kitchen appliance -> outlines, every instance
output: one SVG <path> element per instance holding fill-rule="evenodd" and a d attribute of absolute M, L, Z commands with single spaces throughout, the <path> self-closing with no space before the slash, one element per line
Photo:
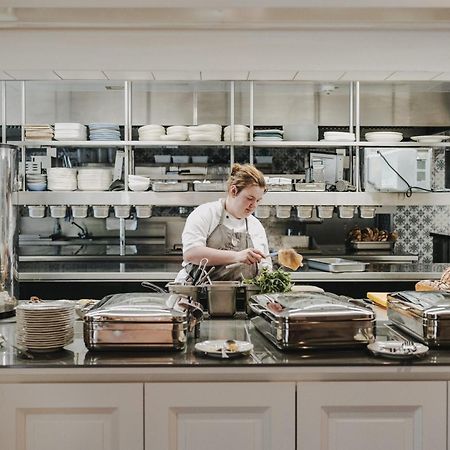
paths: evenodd
<path fill-rule="evenodd" d="M 309 153 L 309 166 L 311 171 L 310 175 L 311 179 L 306 181 L 323 182 L 330 184 L 335 184 L 339 180 L 343 180 L 344 158 L 343 154 L 322 153 L 314 152 Z"/>
<path fill-rule="evenodd" d="M 329 293 L 311 292 L 263 294 L 252 296 L 249 301 L 249 307 L 257 316 L 251 319 L 256 329 L 280 349 L 313 349 L 356 346 L 364 346 L 374 340 L 375 330 L 375 314 L 371 309 L 351 303 L 351 299 Z"/>
<path fill-rule="evenodd" d="M 402 291 L 389 294 L 387 298 L 387 311 L 388 319 L 396 326 L 408 334 L 412 335 L 416 339 L 430 346 L 446 346 L 450 345 L 450 292 L 434 291 L 421 292 L 413 291 Z"/>
<path fill-rule="evenodd" d="M 156 293 L 127 293 L 107 296 L 92 308 L 84 317 L 84 341 L 89 350 L 123 350 L 127 349 L 142 350 L 163 349 L 180 350 L 185 347 L 188 332 L 198 325 L 203 316 L 203 312 L 199 304 L 192 301 L 187 297 L 178 294 Z"/>
<path fill-rule="evenodd" d="M 406 192 L 411 185 L 413 191 L 431 190 L 431 172 L 432 148 L 404 148 L 365 148 L 364 157 L 364 183 L 366 192 Z"/>

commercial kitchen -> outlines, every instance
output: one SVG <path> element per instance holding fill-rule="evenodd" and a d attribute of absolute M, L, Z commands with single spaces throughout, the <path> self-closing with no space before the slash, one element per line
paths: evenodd
<path fill-rule="evenodd" d="M 22 0 L 0 4 L 1 63 L 0 68 L 0 449 L 245 449 L 309 450 L 320 449 L 449 449 L 450 299 L 450 6 L 446 0 L 414 1 L 299 0 L 229 1 L 86 1 Z M 189 214 L 198 206 L 227 196 L 227 181 L 234 163 L 255 165 L 266 177 L 267 191 L 253 213 L 265 229 L 275 271 L 263 275 L 283 278 L 283 288 L 266 290 L 258 279 L 210 282 L 214 269 L 207 262 L 184 284 L 174 282 L 183 262 L 182 232 Z M 280 256 L 286 247 L 303 256 L 302 266 L 288 269 Z"/>

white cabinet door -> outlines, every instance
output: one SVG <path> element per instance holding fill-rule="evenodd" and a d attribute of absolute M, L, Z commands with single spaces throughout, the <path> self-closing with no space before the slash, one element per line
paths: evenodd
<path fill-rule="evenodd" d="M 231 383 L 159 383 L 145 385 L 145 440 L 146 450 L 295 450 L 295 383 Z"/>
<path fill-rule="evenodd" d="M 143 384 L 0 384 L 0 449 L 8 450 L 143 450 Z"/>
<path fill-rule="evenodd" d="M 298 441 L 298 450 L 434 450 L 446 448 L 446 439 L 447 395 L 446 382 L 402 382 L 307 382 L 298 384 L 298 421 L 297 425 Z"/>

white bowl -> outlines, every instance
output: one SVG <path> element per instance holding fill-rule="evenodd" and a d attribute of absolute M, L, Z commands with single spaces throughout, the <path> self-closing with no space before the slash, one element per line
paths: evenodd
<path fill-rule="evenodd" d="M 129 182 L 128 185 L 129 189 L 133 191 L 145 191 L 149 189 L 150 185 L 150 181 L 146 182 Z"/>

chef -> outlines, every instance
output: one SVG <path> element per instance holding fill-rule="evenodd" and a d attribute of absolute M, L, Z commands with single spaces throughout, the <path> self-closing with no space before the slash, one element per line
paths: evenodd
<path fill-rule="evenodd" d="M 258 219 L 252 215 L 266 191 L 266 184 L 263 174 L 252 165 L 247 165 L 234 164 L 229 178 L 227 182 L 227 198 L 199 205 L 188 217 L 182 234 L 183 254 L 183 268 L 177 276 L 175 281 L 180 282 L 191 279 L 199 265 L 207 262 L 207 271 L 212 265 L 216 268 L 210 272 L 210 279 L 231 281 L 246 278 L 252 278 L 264 267 L 272 268 L 271 258 L 267 256 L 269 253 L 267 237 L 264 228 Z"/>

